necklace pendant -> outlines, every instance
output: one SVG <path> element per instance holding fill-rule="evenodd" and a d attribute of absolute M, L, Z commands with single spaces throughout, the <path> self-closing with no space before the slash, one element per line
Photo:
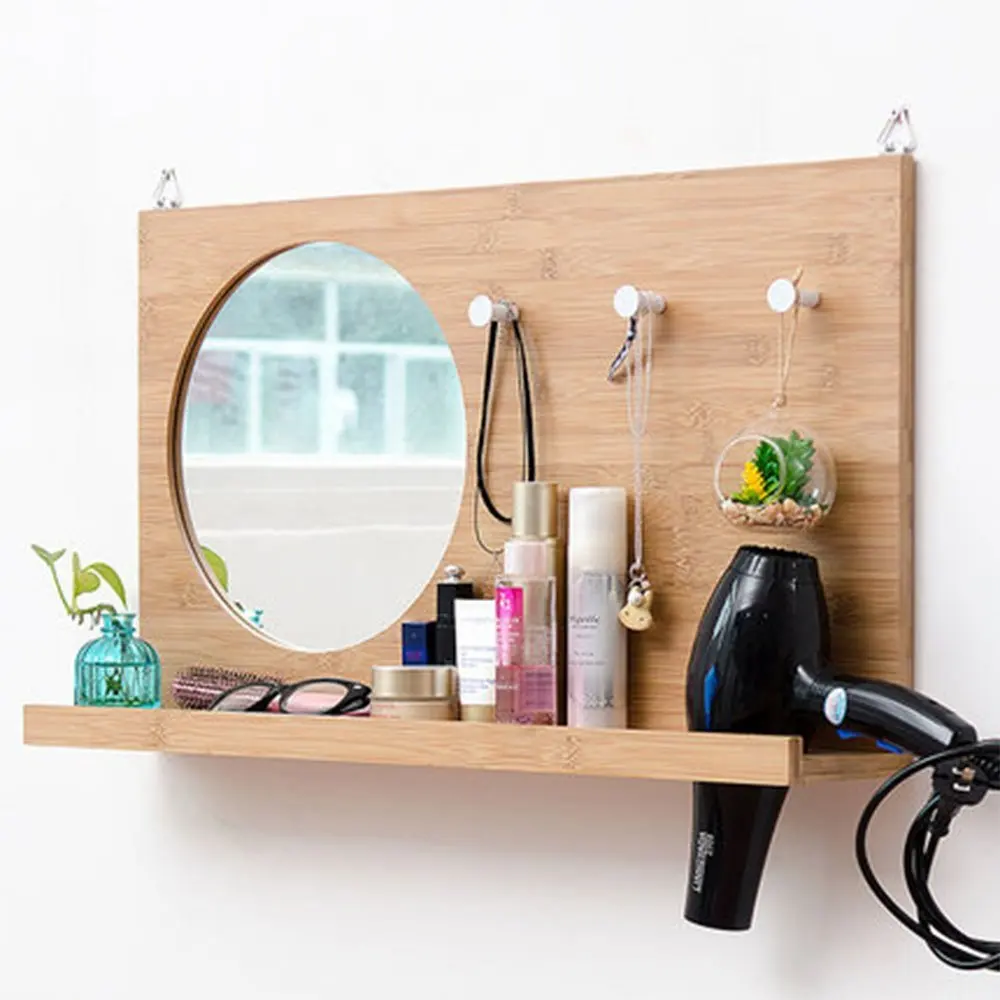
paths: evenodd
<path fill-rule="evenodd" d="M 632 631 L 640 632 L 648 630 L 653 624 L 653 617 L 651 611 L 653 600 L 653 592 L 647 578 L 633 580 L 629 585 L 625 604 L 619 612 L 618 617 L 622 625 Z"/>

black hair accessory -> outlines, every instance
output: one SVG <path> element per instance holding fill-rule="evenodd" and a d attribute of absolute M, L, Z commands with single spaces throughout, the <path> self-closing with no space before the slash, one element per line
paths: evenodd
<path fill-rule="evenodd" d="M 479 426 L 476 450 L 476 483 L 477 495 L 491 516 L 499 522 L 508 525 L 512 523 L 512 517 L 502 514 L 489 493 L 486 474 L 488 441 L 491 415 L 491 400 L 493 396 L 500 323 L 495 319 L 490 321 L 485 362 Z M 517 365 L 518 390 L 521 407 L 522 441 L 522 480 L 533 481 L 536 477 L 536 458 L 533 409 L 527 352 L 518 319 L 512 316 L 509 321 L 512 328 Z"/>

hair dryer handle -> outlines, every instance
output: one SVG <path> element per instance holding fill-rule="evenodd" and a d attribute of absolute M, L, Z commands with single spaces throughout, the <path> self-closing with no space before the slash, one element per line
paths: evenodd
<path fill-rule="evenodd" d="M 796 670 L 794 693 L 797 708 L 812 714 L 820 714 L 832 725 L 888 742 L 918 756 L 925 756 L 977 741 L 975 728 L 950 709 L 934 700 L 909 688 L 888 682 L 848 677 L 814 676 L 804 666 Z"/>

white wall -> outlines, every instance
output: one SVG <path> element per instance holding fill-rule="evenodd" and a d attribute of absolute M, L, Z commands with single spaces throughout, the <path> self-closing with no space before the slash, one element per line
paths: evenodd
<path fill-rule="evenodd" d="M 918 457 L 918 680 L 992 732 L 1000 731 L 1000 667 L 996 646 L 999 466 L 993 459 L 1000 344 L 992 311 L 1000 201 L 995 4 L 669 0 L 356 2 L 3 0 L 0 39 L 3 365 L 0 369 L 0 454 L 4 524 L 0 538 L 6 632 L 0 700 L 0 942 L 4 1000 L 383 997 L 668 997 L 837 1000 L 854 992 L 889 1000 L 996 998 L 997 979 L 950 974 L 886 918 L 863 889 L 851 861 L 852 828 L 871 785 L 796 790 L 779 831 L 752 934 L 722 938 L 682 923 L 689 791 L 678 785 L 229 761 L 173 760 L 20 748 L 20 703 L 70 698 L 70 658 L 82 637 L 63 623 L 27 543 L 75 544 L 135 575 L 135 220 L 163 164 L 176 164 L 192 204 L 866 155 L 889 107 L 900 95 L 912 102 L 920 138 Z M 941 896 L 962 925 L 998 936 L 1000 801 L 965 816 L 939 861 Z M 884 870 L 896 871 L 900 829 L 916 798 L 892 811 L 875 852 Z"/>

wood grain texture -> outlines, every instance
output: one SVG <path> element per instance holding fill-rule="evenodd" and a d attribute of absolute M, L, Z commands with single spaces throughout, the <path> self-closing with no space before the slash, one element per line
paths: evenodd
<path fill-rule="evenodd" d="M 799 738 L 628 730 L 586 730 L 463 723 L 224 714 L 175 710 L 150 710 L 31 705 L 24 708 L 24 742 L 28 745 L 167 752 L 173 754 L 420 766 L 553 774 L 778 785 L 887 777 L 910 759 L 883 753 L 846 752 L 803 755 Z"/>
<path fill-rule="evenodd" d="M 912 427 L 913 161 L 906 156 L 862 160 L 518 186 L 144 213 L 140 220 L 140 462 L 142 631 L 163 657 L 165 703 L 175 671 L 201 661 L 298 677 L 337 673 L 365 679 L 373 662 L 398 662 L 398 626 L 342 653 L 310 654 L 279 648 L 247 629 L 215 595 L 192 560 L 175 489 L 175 411 L 178 389 L 207 317 L 246 270 L 284 248 L 315 240 L 341 240 L 381 257 L 408 278 L 435 314 L 451 345 L 463 386 L 469 429 L 476 428 L 485 334 L 469 326 L 464 312 L 473 295 L 485 291 L 518 301 L 530 339 L 538 409 L 539 476 L 567 486 L 631 483 L 623 386 L 607 384 L 604 373 L 625 332 L 610 305 L 615 288 L 627 282 L 665 293 L 670 305 L 656 332 L 655 373 L 647 453 L 646 547 L 658 621 L 654 630 L 631 640 L 631 725 L 642 728 L 683 730 L 685 668 L 694 630 L 713 585 L 740 542 L 754 541 L 801 548 L 819 556 L 831 605 L 835 658 L 841 670 L 910 684 L 912 640 Z M 802 316 L 789 390 L 790 408 L 829 445 L 837 461 L 840 494 L 830 519 L 811 536 L 733 529 L 717 513 L 712 488 L 712 463 L 729 436 L 765 411 L 774 389 L 776 320 L 763 301 L 768 282 L 802 265 L 805 285 L 822 291 L 822 306 Z M 497 403 L 490 476 L 504 509 L 518 471 L 517 422 L 511 378 L 506 378 Z M 475 579 L 491 574 L 472 537 L 473 457 L 471 439 L 463 505 L 445 561 L 461 563 Z M 433 589 L 430 585 L 405 617 L 433 617 Z M 568 734 L 527 738 L 563 746 Z"/>
<path fill-rule="evenodd" d="M 831 780 L 884 780 L 914 760 L 911 756 L 882 752 L 842 751 L 838 752 L 807 753 L 802 756 L 798 783 L 809 785 Z"/>
<path fill-rule="evenodd" d="M 442 767 L 558 774 L 784 785 L 797 781 L 800 771 L 801 743 L 797 738 L 730 735 L 505 726 L 471 723 L 406 722 L 395 720 L 284 717 L 163 710 L 106 709 L 53 706 L 25 706 L 24 737 L 26 744 L 165 752 L 181 754 Z"/>

